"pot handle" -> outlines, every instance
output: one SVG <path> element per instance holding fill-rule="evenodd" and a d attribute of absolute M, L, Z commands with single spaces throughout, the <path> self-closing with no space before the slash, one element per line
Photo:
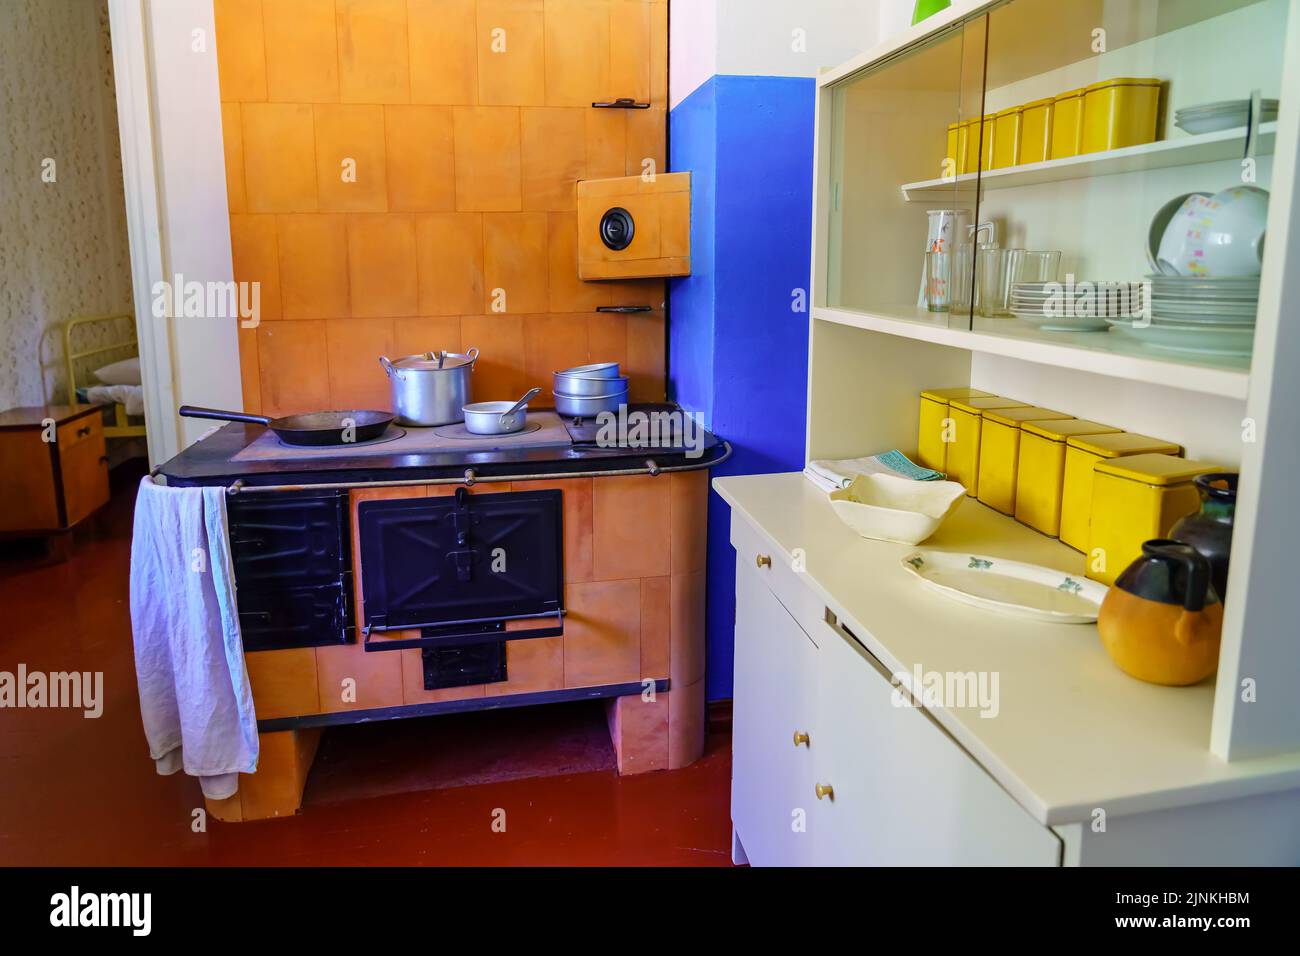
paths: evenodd
<path fill-rule="evenodd" d="M 520 399 L 508 410 L 500 415 L 500 422 L 504 427 L 508 424 L 510 417 L 525 407 L 532 398 L 541 393 L 542 389 L 538 387 L 534 387 Z"/>
<path fill-rule="evenodd" d="M 1192 546 L 1168 539 L 1154 539 L 1143 543 L 1142 548 L 1144 555 L 1181 564 L 1186 572 L 1186 585 L 1183 597 L 1183 606 L 1186 612 L 1199 612 L 1204 609 L 1208 595 L 1210 583 L 1210 566 L 1208 560 Z"/>
<path fill-rule="evenodd" d="M 386 356 L 381 356 L 379 360 L 381 365 L 390 379 L 396 377 L 396 371 L 391 361 Z"/>
<path fill-rule="evenodd" d="M 479 355 L 479 349 L 476 347 L 470 347 L 466 353 L 466 357 L 470 360 L 469 363 L 472 368 Z"/>

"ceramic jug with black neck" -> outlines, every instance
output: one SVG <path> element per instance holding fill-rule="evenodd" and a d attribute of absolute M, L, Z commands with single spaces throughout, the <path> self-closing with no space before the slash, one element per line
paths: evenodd
<path fill-rule="evenodd" d="M 1167 539 L 1155 539 L 1144 542 L 1141 556 L 1126 568 L 1104 599 L 1098 617 L 1098 632 L 1111 658 L 1126 674 L 1147 682 L 1177 686 L 1195 684 L 1213 673 L 1217 667 L 1224 608 L 1212 584 L 1210 561 L 1192 545 Z"/>
<path fill-rule="evenodd" d="M 1221 599 L 1225 598 L 1234 522 L 1238 475 L 1233 473 L 1209 473 L 1193 479 L 1201 498 L 1200 510 L 1179 520 L 1168 534 L 1171 539 L 1191 545 L 1210 561 L 1213 585 Z"/>

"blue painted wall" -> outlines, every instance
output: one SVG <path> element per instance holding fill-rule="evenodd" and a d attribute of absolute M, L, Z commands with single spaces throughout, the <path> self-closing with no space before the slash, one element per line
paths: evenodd
<path fill-rule="evenodd" d="M 670 169 L 692 171 L 692 276 L 671 282 L 669 337 L 670 395 L 688 409 L 703 411 L 710 428 L 733 444 L 734 456 L 713 475 L 750 474 L 800 470 L 804 463 L 808 313 L 793 308 L 795 290 L 806 290 L 809 282 L 815 81 L 809 78 L 714 76 L 673 109 L 670 116 Z M 709 700 L 731 697 L 734 618 L 734 553 L 729 542 L 730 509 L 711 491 L 709 509 L 706 694 Z"/>

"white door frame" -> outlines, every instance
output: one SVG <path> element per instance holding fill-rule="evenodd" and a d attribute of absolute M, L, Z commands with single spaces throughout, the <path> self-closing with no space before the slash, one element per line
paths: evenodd
<path fill-rule="evenodd" d="M 133 291 L 147 429 L 149 460 L 151 467 L 176 455 L 181 448 L 175 413 L 176 407 L 170 337 L 167 320 L 153 317 L 153 288 L 169 273 L 162 226 L 154 116 L 151 38 L 145 0 L 108 0 Z"/>
<path fill-rule="evenodd" d="M 243 405 L 235 316 L 175 316 L 172 296 L 163 297 L 162 315 L 155 315 L 155 295 L 182 277 L 188 294 L 192 282 L 229 284 L 233 278 L 213 0 L 109 0 L 129 241 L 151 466 L 167 460 L 211 430 L 210 423 L 178 417 L 177 406 L 184 403 L 238 409 Z"/>

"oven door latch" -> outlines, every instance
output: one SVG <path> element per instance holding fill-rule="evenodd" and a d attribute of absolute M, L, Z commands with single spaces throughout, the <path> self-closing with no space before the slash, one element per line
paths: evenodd
<path fill-rule="evenodd" d="M 449 552 L 448 557 L 452 562 L 455 568 L 458 582 L 469 583 L 472 579 L 473 564 L 477 556 L 477 551 L 473 548 Z"/>

